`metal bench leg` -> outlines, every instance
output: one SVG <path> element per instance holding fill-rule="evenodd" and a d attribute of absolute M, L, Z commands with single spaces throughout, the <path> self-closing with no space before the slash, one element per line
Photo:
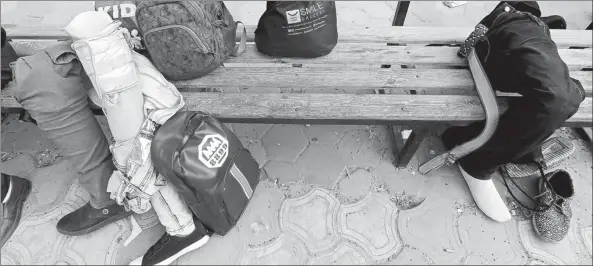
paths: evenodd
<path fill-rule="evenodd" d="M 410 1 L 398 1 L 397 7 L 396 10 L 392 24 L 392 26 L 403 26 L 408 10 L 410 3 Z"/>
<path fill-rule="evenodd" d="M 401 132 L 402 126 L 390 126 L 390 130 L 392 130 L 394 138 L 394 154 L 396 159 L 395 166 L 398 168 L 403 168 L 407 167 L 407 166 L 418 149 L 420 145 L 425 138 L 430 132 L 430 129 L 426 127 L 422 127 L 413 129 L 407 140 L 404 142 Z"/>

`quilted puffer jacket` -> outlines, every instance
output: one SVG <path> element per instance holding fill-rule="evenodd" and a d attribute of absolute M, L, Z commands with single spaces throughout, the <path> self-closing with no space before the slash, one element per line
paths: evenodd
<path fill-rule="evenodd" d="M 150 150 L 153 134 L 158 124 L 162 124 L 184 106 L 184 100 L 173 84 L 167 81 L 148 59 L 132 50 L 129 32 L 120 26 L 122 22 L 115 22 L 103 12 L 89 11 L 80 14 L 73 19 L 65 29 L 74 39 L 72 46 L 94 86 L 94 90 L 88 92 L 91 100 L 103 109 L 113 136 L 113 142 L 110 146 L 117 169 L 110 178 L 107 190 L 118 203 L 135 212 L 142 213 L 148 211 L 151 207 L 150 198 L 166 184 L 166 180 L 156 172 L 150 158 Z"/>

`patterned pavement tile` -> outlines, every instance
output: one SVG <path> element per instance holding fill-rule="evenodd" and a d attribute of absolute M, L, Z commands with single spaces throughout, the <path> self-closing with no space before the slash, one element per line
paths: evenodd
<path fill-rule="evenodd" d="M 403 243 L 416 249 L 426 256 L 426 260 L 439 264 L 460 264 L 467 256 L 467 252 L 461 241 L 457 228 L 457 218 L 458 214 L 454 202 L 444 199 L 436 199 L 432 197 L 426 199 L 424 203 L 417 207 L 412 209 L 399 211 L 398 227 Z"/>
<path fill-rule="evenodd" d="M 265 133 L 270 129 L 272 125 L 264 124 L 225 124 L 232 129 L 234 133 L 238 136 L 242 143 L 251 153 L 259 164 L 263 166 L 268 159 L 262 143 L 262 138 Z"/>
<path fill-rule="evenodd" d="M 365 265 L 370 264 L 369 259 L 364 255 L 357 250 L 353 245 L 343 242 L 329 254 L 324 255 L 311 259 L 308 264 L 311 265 Z"/>
<path fill-rule="evenodd" d="M 435 264 L 429 257 L 417 248 L 409 246 L 405 244 L 402 250 L 397 257 L 385 264 L 388 265 L 430 265 Z"/>
<path fill-rule="evenodd" d="M 315 143 L 332 145 L 336 145 L 340 141 L 346 131 L 347 132 L 352 126 L 330 125 L 308 125 L 303 128 L 305 135 L 311 143 Z"/>
<path fill-rule="evenodd" d="M 372 173 L 360 168 L 353 171 L 349 170 L 346 168 L 342 177 L 339 181 L 337 185 L 337 190 L 341 200 L 347 202 L 351 203 L 362 200 L 366 195 L 370 192 L 373 179 Z"/>
<path fill-rule="evenodd" d="M 267 162 L 264 168 L 270 180 L 279 184 L 286 184 L 300 181 L 302 178 L 296 167 L 294 163 L 290 162 L 272 161 Z"/>
<path fill-rule="evenodd" d="M 579 238 L 582 238 L 577 227 L 576 229 L 574 219 L 568 235 L 560 243 L 553 243 L 547 242 L 539 238 L 533 228 L 532 222 L 529 220 L 517 222 L 518 231 L 522 242 L 525 248 L 532 259 L 548 264 L 565 265 L 584 264 L 591 263 L 591 258 L 588 251 L 579 244 Z"/>
<path fill-rule="evenodd" d="M 254 195 L 235 227 L 224 236 L 214 235 L 211 237 L 208 243 L 199 249 L 179 258 L 176 264 L 185 265 L 205 265 L 238 264 L 244 256 L 245 250 L 259 250 L 278 239 L 281 234 L 278 218 L 279 214 L 280 206 L 284 199 L 282 191 L 274 184 L 266 180 L 262 180 L 254 192 Z"/>
<path fill-rule="evenodd" d="M 263 147 L 266 151 L 266 155 L 270 159 L 281 161 L 294 162 L 297 158 L 307 146 L 308 142 L 303 133 L 300 126 L 296 125 L 275 125 L 266 132 L 262 138 Z"/>
<path fill-rule="evenodd" d="M 263 180 L 258 186 L 250 203 L 237 224 L 236 229 L 248 239 L 248 245 L 253 246 L 258 246 L 262 245 L 266 242 L 279 236 L 281 231 L 279 220 L 281 205 L 284 200 L 283 193 L 273 184 Z"/>
<path fill-rule="evenodd" d="M 311 253 L 318 253 L 326 251 L 333 247 L 338 242 L 338 235 L 336 225 L 336 219 L 339 202 L 331 194 L 324 190 L 320 189 L 315 189 L 301 197 L 284 201 L 280 213 L 280 223 L 283 231 L 289 231 L 299 237 L 305 244 Z"/>
<path fill-rule="evenodd" d="M 27 123 L 16 120 L 13 120 L 2 126 L 2 141 L 1 143 L 2 151 L 7 151 L 29 153 L 33 154 L 46 149 L 54 149 L 55 147 L 52 141 L 48 139 L 43 132 L 35 125 L 31 123 Z M 27 138 L 23 138 L 22 136 L 27 136 Z"/>
<path fill-rule="evenodd" d="M 262 143 L 261 140 L 254 140 L 243 138 L 239 138 L 245 148 L 247 148 L 258 163 L 260 167 L 264 165 L 268 160 Z"/>
<path fill-rule="evenodd" d="M 234 123 L 232 124 L 226 124 L 231 127 L 233 131 L 239 138 L 243 138 L 253 140 L 260 140 L 265 134 L 273 125 L 267 124 L 248 124 Z"/>
<path fill-rule="evenodd" d="M 389 259 L 396 255 L 401 251 L 402 243 L 398 235 L 396 222 L 397 208 L 386 198 L 376 193 L 369 193 L 366 198 L 359 202 L 349 205 L 342 205 L 338 213 L 339 229 L 339 233 L 345 238 L 355 243 L 364 249 L 367 254 L 375 261 L 384 261 Z"/>
<path fill-rule="evenodd" d="M 521 244 L 515 221 L 504 223 L 498 223 L 488 218 L 480 212 L 476 212 L 476 214 L 470 213 L 462 213 L 458 220 L 457 229 L 461 239 L 461 244 L 466 247 L 472 247 L 467 260 L 467 265 L 489 265 L 494 264 L 517 265 L 523 265 L 527 262 L 528 258 L 524 249 Z"/>
<path fill-rule="evenodd" d="M 338 144 L 338 150 L 345 163 L 349 166 L 368 167 L 375 167 L 386 157 L 391 156 L 391 143 L 389 140 L 389 135 L 385 126 L 376 126 L 362 126 L 356 127 L 346 132 Z"/>
<path fill-rule="evenodd" d="M 396 193 L 417 194 L 421 194 L 426 187 L 429 177 L 422 175 L 419 173 L 405 169 L 397 169 L 391 161 L 382 160 L 377 167 L 373 169 L 373 174 L 379 177 L 383 181 L 391 195 L 395 195 Z M 435 179 L 439 177 L 431 177 Z"/>
<path fill-rule="evenodd" d="M 448 200 L 462 200 L 464 201 L 473 200 L 471 194 L 467 185 L 461 174 L 457 165 L 452 165 L 450 166 L 445 166 L 431 173 L 426 176 L 427 180 L 425 185 L 424 194 L 428 198 L 432 197 L 439 198 L 444 198 Z M 504 190 L 499 189 L 499 192 Z"/>
<path fill-rule="evenodd" d="M 592 228 L 590 227 L 586 228 L 584 228 L 581 230 L 582 240 L 585 244 L 589 253 L 590 256 L 593 256 L 592 239 Z"/>
<path fill-rule="evenodd" d="M 328 187 L 333 187 L 335 184 L 338 178 L 344 169 L 345 165 L 335 149 L 336 147 L 317 144 L 310 144 L 298 159 L 296 163 L 300 173 L 301 173 L 306 183 L 322 185 Z"/>
<path fill-rule="evenodd" d="M 250 248 L 239 257 L 241 257 L 240 262 L 241 265 L 303 265 L 307 261 L 309 257 L 307 254 L 305 246 L 299 239 L 288 234 L 282 234 L 282 235 L 266 246 L 254 248 Z"/>

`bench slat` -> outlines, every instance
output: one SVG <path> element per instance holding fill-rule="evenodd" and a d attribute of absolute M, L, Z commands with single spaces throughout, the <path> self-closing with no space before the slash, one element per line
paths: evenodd
<path fill-rule="evenodd" d="M 461 58 L 456 55 L 459 48 L 455 47 L 396 46 L 388 46 L 384 44 L 372 43 L 338 43 L 330 55 L 312 59 L 300 58 L 290 58 L 270 57 L 258 52 L 255 44 L 249 43 L 244 54 L 237 57 L 231 57 L 224 63 L 229 67 L 241 66 L 235 64 L 255 64 L 259 67 L 282 67 L 283 65 L 302 64 L 313 67 L 317 64 L 329 65 L 334 64 L 339 67 L 352 67 L 366 65 L 370 66 L 387 65 L 428 65 L 436 67 L 441 66 L 467 66 L 467 60 Z M 571 71 L 572 69 L 592 68 L 591 58 L 593 54 L 592 49 L 559 49 L 559 53 Z M 42 40 L 19 40 L 11 43 L 19 56 L 30 55 L 49 46 L 54 45 L 58 41 Z"/>
<path fill-rule="evenodd" d="M 193 80 L 172 82 L 179 88 L 294 88 L 298 89 L 313 88 L 368 89 L 392 88 L 397 89 L 422 89 L 430 91 L 436 91 L 445 89 L 466 90 L 474 90 L 474 84 L 469 70 L 459 69 L 360 69 L 335 68 L 221 68 L 204 77 Z M 588 95 L 591 95 L 593 71 L 572 71 L 571 76 L 581 81 Z"/>
<path fill-rule="evenodd" d="M 484 119 L 484 113 L 478 97 L 474 96 L 446 96 L 424 95 L 420 97 L 412 95 L 366 94 L 285 94 L 257 93 L 182 93 L 188 110 L 199 110 L 209 112 L 225 122 L 262 123 L 328 123 L 351 124 L 389 124 L 398 121 L 403 124 L 411 123 L 436 122 L 459 124 Z M 579 110 L 565 125 L 573 127 L 590 126 L 592 122 L 592 98 L 587 98 L 581 105 Z M 13 97 L 7 97 L 2 93 L 2 107 L 16 107 L 20 106 Z M 506 110 L 506 99 L 498 99 L 502 111 Z"/>
<path fill-rule="evenodd" d="M 375 43 L 404 43 L 408 44 L 421 43 L 428 44 L 432 43 L 439 44 L 460 44 L 473 31 L 473 27 L 414 27 L 408 26 L 402 27 L 382 26 L 366 27 L 362 26 L 354 27 L 351 26 L 338 28 L 340 42 Z M 62 40 L 69 39 L 67 33 L 58 27 L 12 27 L 15 25 L 6 25 L 5 28 L 9 37 L 16 39 L 58 39 Z M 552 37 L 558 46 L 565 47 L 570 46 L 587 47 L 591 47 L 593 43 L 593 37 L 589 31 L 581 30 L 551 30 Z M 247 25 L 248 41 L 254 41 L 254 32 L 257 26 L 253 25 Z M 239 27 L 237 33 L 237 37 L 239 40 L 243 30 Z"/>
<path fill-rule="evenodd" d="M 250 92 L 261 92 L 270 91 L 277 92 L 281 89 L 296 89 L 297 91 L 305 89 L 310 92 L 326 89 L 337 89 L 345 91 L 360 92 L 360 90 L 386 89 L 405 90 L 421 90 L 423 94 L 432 95 L 436 94 L 447 95 L 476 95 L 475 87 L 469 70 L 457 69 L 343 69 L 321 68 L 221 68 L 208 75 L 198 79 L 185 81 L 174 81 L 174 85 L 181 90 L 186 89 L 190 91 L 203 88 L 234 89 L 246 89 Z M 581 81 L 587 96 L 591 97 L 593 89 L 593 71 L 572 71 L 571 76 Z M 3 90 L 2 95 L 11 94 L 13 83 Z"/>

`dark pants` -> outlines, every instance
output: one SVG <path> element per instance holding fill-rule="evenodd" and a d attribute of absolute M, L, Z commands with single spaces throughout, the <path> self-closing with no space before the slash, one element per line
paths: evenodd
<path fill-rule="evenodd" d="M 499 166 L 511 162 L 523 163 L 529 160 L 535 150 L 576 112 L 584 97 L 584 92 L 580 83 L 570 78 L 566 66 L 558 54 L 556 45 L 551 41 L 548 27 L 539 18 L 539 9 L 536 2 L 512 4 L 502 2 L 493 11 L 480 22 L 490 29 L 486 35 L 489 42 L 479 42 L 475 48 L 494 89 L 500 91 L 517 93 L 523 95 L 510 101 L 508 110 L 500 117 L 498 126 L 492 138 L 483 146 L 474 152 L 459 160 L 460 164 L 467 173 L 478 179 L 489 179 Z M 479 135 L 484 127 L 484 120 L 465 127 L 453 127 L 446 130 L 442 136 L 445 146 L 450 149 Z M 525 12 L 518 12 L 513 6 L 518 8 L 523 7 Z M 511 11 L 506 12 L 505 8 Z"/>
<path fill-rule="evenodd" d="M 21 58 L 14 66 L 15 80 L 18 86 L 15 92 L 15 97 L 37 122 L 37 124 L 60 149 L 61 154 L 71 163 L 72 169 L 77 174 L 80 185 L 90 194 L 90 204 L 96 208 L 103 208 L 114 203 L 106 189 L 110 177 L 115 169 L 109 147 L 109 143 L 99 124 L 91 110 L 87 92 L 91 88 L 90 81 L 83 74 L 82 67 L 74 55 L 69 43 L 61 43 L 48 48 L 31 56 Z"/>

